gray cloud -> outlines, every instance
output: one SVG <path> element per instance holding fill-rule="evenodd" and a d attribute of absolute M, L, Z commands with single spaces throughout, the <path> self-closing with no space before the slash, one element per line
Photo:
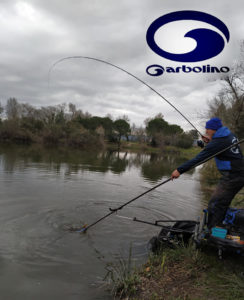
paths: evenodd
<path fill-rule="evenodd" d="M 73 102 L 78 107 L 95 115 L 105 115 L 110 112 L 116 117 L 123 114 L 128 114 L 130 119 L 138 125 L 142 124 L 143 120 L 160 112 L 164 114 L 166 120 L 181 125 L 186 129 L 190 129 L 189 125 L 166 103 L 139 82 L 125 74 L 111 67 L 90 61 L 80 60 L 73 60 L 65 61 L 56 66 L 51 75 L 51 83 L 49 89 L 47 81 L 48 70 L 53 63 L 62 57 L 78 55 L 92 56 L 109 61 L 126 69 L 150 84 L 166 97 L 200 127 L 199 111 L 206 109 L 207 100 L 216 94 L 220 86 L 220 80 L 213 76 L 204 76 L 200 74 L 190 75 L 165 74 L 157 78 L 146 75 L 145 69 L 149 64 L 174 65 L 174 63 L 159 57 L 147 46 L 145 38 L 147 28 L 155 18 L 172 11 L 188 9 L 205 11 L 218 17 L 226 23 L 231 33 L 231 40 L 224 51 L 217 57 L 200 64 L 230 65 L 238 55 L 238 45 L 244 29 L 243 12 L 243 2 L 238 0 L 232 5 L 226 0 L 219 0 L 214 2 L 207 0 L 203 2 L 190 0 L 175 1 L 169 0 L 160 0 L 151 1 L 141 0 L 129 1 L 99 0 L 93 1 L 27 0 L 25 1 L 0 1 L 0 31 L 1 35 L 0 48 L 0 98 L 2 103 L 10 97 L 15 97 L 21 101 L 40 106 L 69 102 Z"/>

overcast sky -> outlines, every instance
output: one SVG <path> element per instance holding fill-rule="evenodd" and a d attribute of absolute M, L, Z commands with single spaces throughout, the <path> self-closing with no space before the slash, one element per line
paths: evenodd
<path fill-rule="evenodd" d="M 24 1 L 0 0 L 0 85 L 0 100 L 3 105 L 9 97 L 15 97 L 20 102 L 26 102 L 39 107 L 71 102 L 84 111 L 88 111 L 93 115 L 104 116 L 109 113 L 116 118 L 124 114 L 128 115 L 131 122 L 141 126 L 144 120 L 161 112 L 168 122 L 179 124 L 186 130 L 191 128 L 180 115 L 154 93 L 135 79 L 112 67 L 94 61 L 77 59 L 63 61 L 55 67 L 51 73 L 50 84 L 48 88 L 48 70 L 55 61 L 68 56 L 90 56 L 109 61 L 129 71 L 145 81 L 161 93 L 189 118 L 200 130 L 202 124 L 199 115 L 207 109 L 206 103 L 216 95 L 221 86 L 221 80 L 216 76 L 197 74 L 164 74 L 158 77 L 149 76 L 145 71 L 148 66 L 154 64 L 165 66 L 180 66 L 184 64 L 191 66 L 210 64 L 212 66 L 230 66 L 238 58 L 239 44 L 244 34 L 244 0 L 235 0 L 231 1 L 221 0 L 214 1 L 210 0 L 201 1 L 197 0 L 97 0 L 28 0 Z M 180 10 L 197 10 L 211 14 L 220 19 L 226 24 L 230 32 L 230 41 L 219 55 L 214 58 L 193 64 L 189 63 L 177 63 L 160 57 L 149 48 L 146 41 L 146 32 L 151 23 L 157 18 L 167 13 Z M 162 48 L 172 53 L 183 53 L 193 50 L 196 45 L 192 39 L 182 37 L 191 29 L 202 27 L 217 30 L 209 25 L 195 21 L 179 21 L 167 25 L 157 33 L 157 41 Z"/>

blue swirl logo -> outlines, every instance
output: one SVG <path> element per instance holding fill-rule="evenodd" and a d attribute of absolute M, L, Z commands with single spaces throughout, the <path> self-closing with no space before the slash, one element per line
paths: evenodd
<path fill-rule="evenodd" d="M 151 65 L 147 67 L 146 72 L 148 74 L 152 76 L 161 76 L 164 72 L 165 71 L 164 67 L 160 66 L 161 65 L 153 64 L 155 65 Z M 153 70 L 153 72 L 150 71 Z"/>
<path fill-rule="evenodd" d="M 181 54 L 170 53 L 165 51 L 159 47 L 155 41 L 155 34 L 157 30 L 166 24 L 171 22 L 183 20 L 192 20 L 201 21 L 212 25 L 222 32 L 225 37 L 227 42 L 229 42 L 230 35 L 227 27 L 222 21 L 215 17 L 209 14 L 203 12 L 197 11 L 178 11 L 176 12 L 170 13 L 162 16 L 155 20 L 150 26 L 147 31 L 146 38 L 149 46 L 154 52 L 160 56 L 170 60 L 181 62 L 194 62 L 206 60 L 216 56 L 223 50 L 225 45 L 225 41 L 223 37 L 218 33 L 212 30 L 203 28 L 195 29 L 190 31 L 185 34 L 185 37 L 189 37 L 194 39 L 197 43 L 196 48 L 190 52 Z"/>

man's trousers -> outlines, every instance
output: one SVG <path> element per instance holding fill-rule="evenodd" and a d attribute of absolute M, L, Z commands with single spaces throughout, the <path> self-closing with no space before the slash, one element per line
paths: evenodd
<path fill-rule="evenodd" d="M 208 228 L 210 229 L 217 225 L 221 225 L 225 217 L 225 215 L 230 204 L 235 195 L 244 187 L 244 176 L 243 172 L 233 173 L 225 171 L 221 173 L 223 175 L 218 184 L 216 189 L 213 194 L 209 202 L 208 207 Z"/>

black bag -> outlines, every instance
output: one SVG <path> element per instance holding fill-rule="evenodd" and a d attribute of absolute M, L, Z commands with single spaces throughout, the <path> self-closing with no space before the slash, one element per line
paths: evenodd
<path fill-rule="evenodd" d="M 164 226 L 161 230 L 158 236 L 154 236 L 149 242 L 149 244 L 151 251 L 155 253 L 159 252 L 164 248 L 174 248 L 178 245 L 182 244 L 186 245 L 195 232 L 196 222 L 194 221 L 178 221 L 172 226 Z"/>
<path fill-rule="evenodd" d="M 242 235 L 244 235 L 244 209 L 230 208 L 227 211 L 225 218 L 223 222 L 225 224 L 230 227 L 231 227 L 231 230 L 241 234 Z"/>

